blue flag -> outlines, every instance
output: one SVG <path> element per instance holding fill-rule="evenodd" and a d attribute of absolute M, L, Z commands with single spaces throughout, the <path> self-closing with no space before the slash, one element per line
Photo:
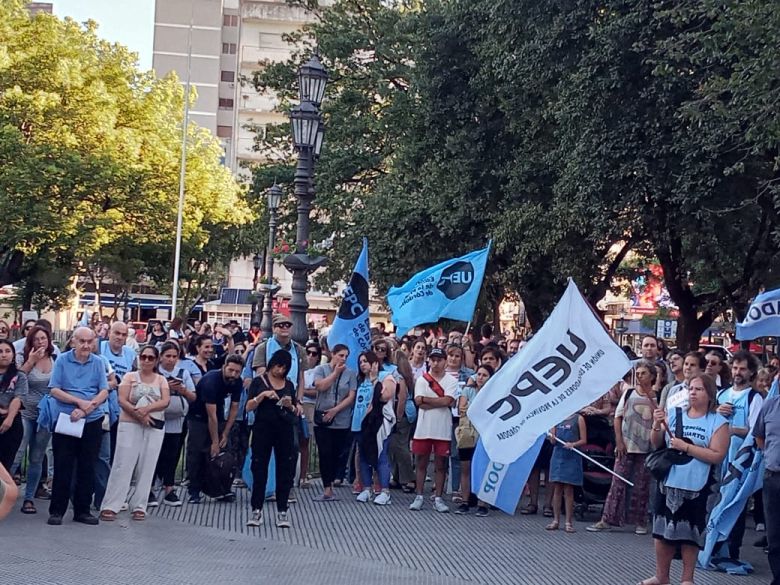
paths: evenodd
<path fill-rule="evenodd" d="M 780 337 L 780 288 L 759 294 L 752 302 L 742 323 L 736 325 L 736 339 L 741 340 L 751 340 L 769 336 Z"/>
<path fill-rule="evenodd" d="M 545 439 L 545 435 L 541 435 L 533 445 L 511 464 L 504 464 L 491 461 L 480 439 L 477 444 L 472 460 L 471 477 L 472 490 L 480 500 L 495 506 L 510 515 L 514 514 L 523 491 Z"/>
<path fill-rule="evenodd" d="M 729 462 L 727 471 L 719 490 L 719 499 L 709 516 L 705 545 L 698 558 L 698 565 L 704 568 L 712 568 L 712 559 L 719 556 L 719 544 L 725 542 L 738 519 L 744 510 L 751 495 L 763 487 L 763 451 L 757 449 L 752 433 L 746 437 L 733 462 Z M 775 379 L 769 392 L 767 398 L 778 395 L 778 380 Z"/>
<path fill-rule="evenodd" d="M 357 372 L 359 354 L 370 349 L 371 345 L 371 339 L 369 319 L 368 247 L 367 239 L 363 238 L 363 247 L 349 282 L 343 293 L 343 298 L 337 315 L 327 336 L 328 346 L 331 350 L 336 344 L 345 344 L 350 350 L 347 366 Z"/>
<path fill-rule="evenodd" d="M 455 320 L 468 321 L 472 318 L 483 280 L 490 247 L 489 242 L 487 247 L 458 258 L 448 260 L 416 274 L 406 283 L 400 287 L 392 287 L 387 296 L 387 301 L 392 313 L 392 321 L 396 328 L 396 335 L 401 336 L 414 327 L 426 323 L 433 323 L 444 317 Z"/>

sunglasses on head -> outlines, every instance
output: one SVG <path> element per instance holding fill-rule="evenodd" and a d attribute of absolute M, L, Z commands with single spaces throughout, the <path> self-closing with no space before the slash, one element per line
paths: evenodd
<path fill-rule="evenodd" d="M 148 354 L 141 354 L 138 358 L 142 361 L 155 361 L 156 357 L 154 355 Z"/>

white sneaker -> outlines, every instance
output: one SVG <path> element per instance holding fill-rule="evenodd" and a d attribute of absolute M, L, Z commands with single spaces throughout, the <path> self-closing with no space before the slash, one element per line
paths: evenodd
<path fill-rule="evenodd" d="M 757 523 L 755 527 L 755 531 L 758 532 L 765 532 L 766 528 L 764 523 Z"/>
<path fill-rule="evenodd" d="M 369 501 L 371 494 L 371 493 L 370 489 L 364 489 L 356 498 L 357 501 L 362 503 L 367 502 Z"/>
<path fill-rule="evenodd" d="M 383 491 L 378 495 L 376 496 L 373 502 L 374 504 L 383 506 L 391 503 L 391 497 L 389 492 Z"/>
<path fill-rule="evenodd" d="M 129 504 L 126 502 L 120 506 L 120 511 L 127 511 L 129 508 Z"/>
<path fill-rule="evenodd" d="M 288 517 L 288 512 L 278 512 L 276 516 L 276 526 L 280 528 L 291 528 L 291 523 Z"/>
<path fill-rule="evenodd" d="M 450 511 L 449 506 L 445 503 L 441 497 L 436 497 L 434 501 L 434 509 L 438 512 L 442 513 L 446 513 Z"/>
<path fill-rule="evenodd" d="M 251 526 L 258 527 L 262 525 L 263 521 L 263 510 L 257 509 L 253 511 L 251 518 L 247 522 L 247 526 Z"/>
<path fill-rule="evenodd" d="M 421 495 L 417 495 L 412 503 L 411 505 L 410 503 L 409 509 L 413 511 L 420 511 L 423 507 L 424 501 L 424 497 Z"/>

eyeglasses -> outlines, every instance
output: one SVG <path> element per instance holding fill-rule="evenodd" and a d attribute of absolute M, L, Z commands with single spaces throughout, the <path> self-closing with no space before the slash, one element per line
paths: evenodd
<path fill-rule="evenodd" d="M 282 329 L 287 329 L 291 328 L 292 324 L 290 323 L 280 323 L 275 326 Z"/>
<path fill-rule="evenodd" d="M 376 352 L 381 352 L 385 353 L 387 352 L 387 348 L 385 347 L 375 347 L 374 350 Z"/>
<path fill-rule="evenodd" d="M 310 356 L 316 357 L 320 355 L 319 354 L 317 351 L 307 351 L 307 355 Z"/>
<path fill-rule="evenodd" d="M 152 362 L 156 360 L 156 356 L 147 354 L 143 354 L 138 357 L 142 361 L 148 361 Z"/>

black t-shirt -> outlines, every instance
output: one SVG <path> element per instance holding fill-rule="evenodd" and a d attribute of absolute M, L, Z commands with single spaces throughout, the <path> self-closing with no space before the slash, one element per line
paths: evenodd
<path fill-rule="evenodd" d="M 261 376 L 253 379 L 248 390 L 248 394 L 247 399 L 250 400 L 267 390 L 271 389 L 275 390 L 280 399 L 286 396 L 291 397 L 293 404 L 297 404 L 294 386 L 290 380 L 286 378 L 284 388 L 280 390 L 273 388 L 266 384 L 265 376 Z M 276 405 L 277 400 L 265 399 L 260 401 L 255 411 L 255 426 L 271 421 L 280 420 L 283 413 L 282 407 Z M 289 409 L 283 409 L 290 413 Z"/>
<path fill-rule="evenodd" d="M 215 404 L 218 422 L 224 422 L 224 405 L 226 398 L 230 396 L 231 402 L 239 403 L 241 398 L 242 382 L 240 378 L 229 382 L 225 381 L 221 370 L 216 370 L 205 373 L 196 386 L 196 400 L 189 408 L 188 419 L 207 422 L 208 418 L 205 404 Z"/>

